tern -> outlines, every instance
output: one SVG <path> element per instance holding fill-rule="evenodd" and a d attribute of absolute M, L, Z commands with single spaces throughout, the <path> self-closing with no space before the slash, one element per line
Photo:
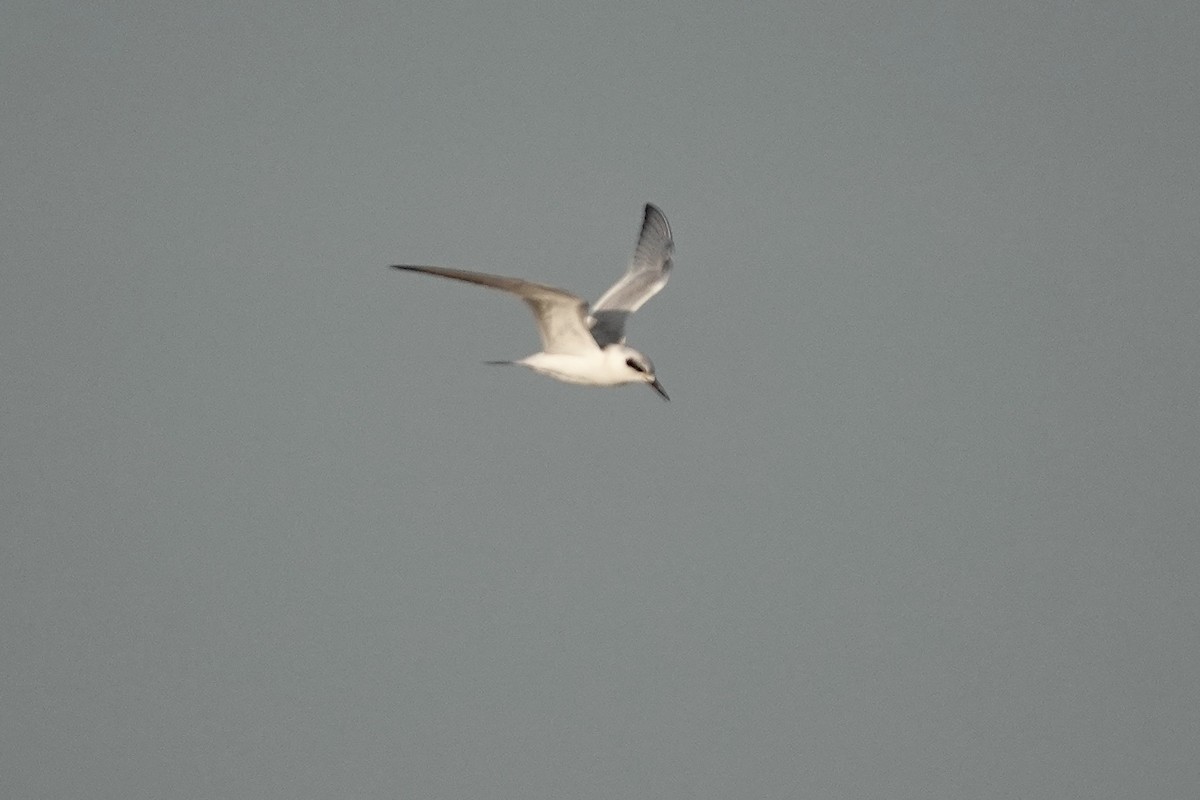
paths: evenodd
<path fill-rule="evenodd" d="M 494 364 L 518 364 L 563 382 L 593 386 L 611 386 L 646 383 L 665 400 L 669 398 L 656 376 L 652 363 L 646 356 L 625 344 L 624 326 L 627 318 L 664 287 L 668 279 L 674 246 L 671 230 L 663 211 L 647 202 L 640 233 L 633 257 L 625 274 L 603 294 L 590 310 L 585 300 L 564 290 L 515 278 L 436 266 L 392 265 L 394 269 L 424 273 L 501 290 L 519 296 L 532 310 L 542 342 L 542 351 L 518 360 L 487 362 Z"/>

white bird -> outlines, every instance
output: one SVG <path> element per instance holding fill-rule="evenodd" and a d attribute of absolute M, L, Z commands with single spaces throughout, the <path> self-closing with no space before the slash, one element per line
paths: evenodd
<path fill-rule="evenodd" d="M 625 344 L 624 324 L 627 318 L 664 287 L 668 279 L 674 245 L 669 224 L 661 209 L 646 203 L 643 222 L 634 255 L 625 274 L 601 296 L 590 312 L 586 301 L 564 290 L 519 279 L 435 266 L 392 265 L 396 269 L 426 273 L 506 291 L 521 297 L 532 310 L 542 342 L 542 351 L 515 361 L 488 362 L 495 364 L 518 364 L 563 382 L 596 386 L 612 386 L 633 383 L 646 383 L 667 401 L 668 396 L 656 377 L 653 365 L 647 357 Z"/>

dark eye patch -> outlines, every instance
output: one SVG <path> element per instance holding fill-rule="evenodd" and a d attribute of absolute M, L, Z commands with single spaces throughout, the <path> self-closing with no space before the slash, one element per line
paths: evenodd
<path fill-rule="evenodd" d="M 643 373 L 647 372 L 644 368 L 632 359 L 627 359 L 626 364 L 631 368 L 638 372 Z"/>

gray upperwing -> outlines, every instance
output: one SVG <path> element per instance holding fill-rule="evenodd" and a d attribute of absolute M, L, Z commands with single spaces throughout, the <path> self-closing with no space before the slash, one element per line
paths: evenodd
<path fill-rule="evenodd" d="M 603 294 L 593 307 L 589 321 L 593 335 L 600 346 L 624 340 L 624 328 L 627 318 L 665 286 L 672 266 L 673 238 L 669 223 L 662 211 L 652 204 L 647 203 L 644 210 L 644 219 L 633 257 L 625 274 Z"/>
<path fill-rule="evenodd" d="M 597 345 L 586 325 L 587 303 L 576 295 L 556 288 L 520 279 L 450 268 L 432 266 L 392 265 L 397 269 L 424 273 L 501 290 L 519 296 L 532 310 L 537 324 L 544 352 L 575 354 L 597 349 Z"/>

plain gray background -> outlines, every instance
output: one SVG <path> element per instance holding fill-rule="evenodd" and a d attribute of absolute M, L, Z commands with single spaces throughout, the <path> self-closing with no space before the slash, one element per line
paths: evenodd
<path fill-rule="evenodd" d="M 0 794 L 7 798 L 1192 798 L 1200 785 L 1200 109 L 1200 7 L 1190 0 L 1109 2 L 537 3 L 6 2 L 1 13 L 0 306 Z M 437 263 L 538 279 L 596 298 L 626 267 L 646 200 L 666 210 L 679 245 L 671 284 L 632 321 L 629 341 L 652 357 L 673 403 L 642 387 L 583 389 L 481 361 L 525 356 L 538 346 L 527 310 L 503 294 L 385 269 L 389 263 Z"/>

